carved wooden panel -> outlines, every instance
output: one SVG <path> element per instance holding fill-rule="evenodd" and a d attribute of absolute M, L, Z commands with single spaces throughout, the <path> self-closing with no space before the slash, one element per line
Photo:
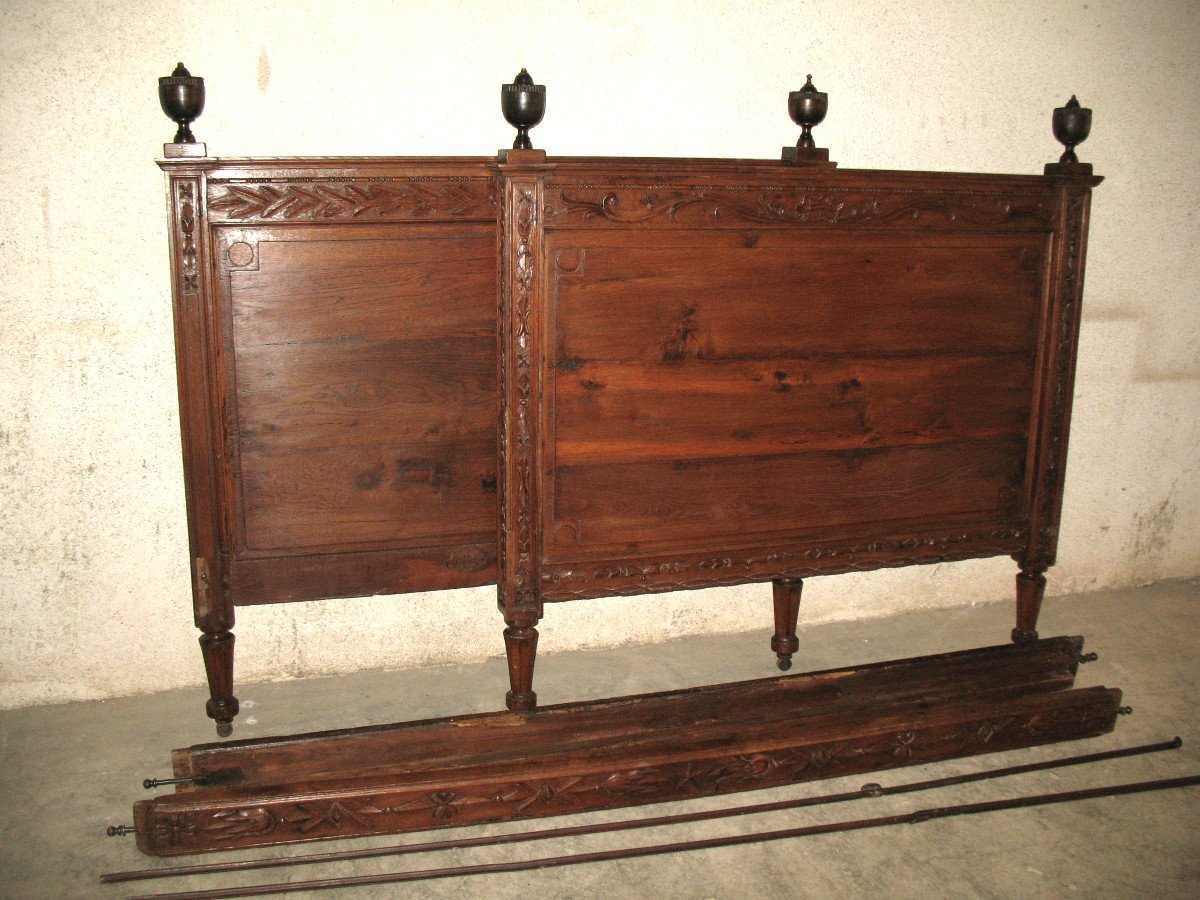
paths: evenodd
<path fill-rule="evenodd" d="M 495 182 L 489 179 L 386 176 L 369 178 L 293 178 L 256 181 L 214 182 L 209 189 L 208 209 L 214 222 L 353 220 L 366 222 L 379 221 L 494 220 L 497 200 Z"/>

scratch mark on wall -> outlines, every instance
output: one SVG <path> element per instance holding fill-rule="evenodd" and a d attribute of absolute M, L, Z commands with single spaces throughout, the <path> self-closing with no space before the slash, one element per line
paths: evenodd
<path fill-rule="evenodd" d="M 1175 524 L 1176 508 L 1169 495 L 1162 502 L 1147 510 L 1135 514 L 1134 521 L 1133 535 L 1130 547 L 1134 558 L 1160 554 L 1166 551 Z"/>
<path fill-rule="evenodd" d="M 52 232 L 51 203 L 51 189 L 47 186 L 41 189 L 41 198 L 43 233 L 42 249 L 45 254 L 46 264 L 46 300 L 52 299 L 54 295 L 54 255 L 49 249 L 55 247 Z"/>

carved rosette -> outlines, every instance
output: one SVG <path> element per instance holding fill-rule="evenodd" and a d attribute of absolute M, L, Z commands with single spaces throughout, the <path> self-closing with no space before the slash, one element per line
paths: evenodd
<path fill-rule="evenodd" d="M 703 185 L 622 185 L 556 184 L 546 211 L 546 226 L 595 227 L 599 228 L 638 225 L 653 227 L 727 227 L 732 224 L 845 226 L 932 227 L 953 223 L 958 227 L 1048 229 L 1054 217 L 1053 196 L 1049 190 L 1019 191 L 947 190 L 890 188 L 886 190 L 821 186 L 758 185 L 741 188 L 715 188 Z"/>
<path fill-rule="evenodd" d="M 542 564 L 543 599 L 555 601 L 584 597 L 630 595 L 652 592 L 732 585 L 775 578 L 796 578 L 1017 553 L 1026 546 L 1028 530 L 1016 527 L 996 527 L 827 545 L 756 549 L 739 553 L 685 555 L 659 560 L 610 561 L 601 566 L 588 567 L 575 564 Z"/>
<path fill-rule="evenodd" d="M 1053 565 L 1056 555 L 1068 445 L 1068 436 L 1074 383 L 1076 350 L 1081 318 L 1084 260 L 1090 192 L 1086 189 L 1067 191 L 1064 219 L 1060 285 L 1050 340 L 1052 349 L 1048 364 L 1050 391 L 1043 435 L 1039 477 L 1035 494 L 1034 518 L 1026 562 L 1039 567 Z"/>
<path fill-rule="evenodd" d="M 759 789 L 849 774 L 878 771 L 923 762 L 1040 744 L 1048 741 L 1095 736 L 1113 729 L 1120 692 L 1104 692 L 1079 702 L 1048 704 L 1037 712 L 997 715 L 964 714 L 959 718 L 928 725 L 910 724 L 897 730 L 855 735 L 821 743 L 801 744 L 702 759 L 649 761 L 634 768 L 614 768 L 581 775 L 537 774 L 511 782 L 451 782 L 434 787 L 386 789 L 348 789 L 343 793 L 312 796 L 301 801 L 266 799 L 240 807 L 233 798 L 218 806 L 186 807 L 186 801 L 157 810 L 149 800 L 149 829 L 155 838 L 150 851 L 166 855 L 309 840 L 405 832 L 483 822 L 563 814 Z"/>
<path fill-rule="evenodd" d="M 381 178 L 278 180 L 267 182 L 209 182 L 208 213 L 213 221 L 226 222 L 359 220 L 364 221 L 416 221 L 465 220 L 494 221 L 497 203 L 495 180 L 486 178 Z"/>
<path fill-rule="evenodd" d="M 536 515 L 535 442 L 537 432 L 538 384 L 536 361 L 540 352 L 534 293 L 540 265 L 540 220 L 542 181 L 536 177 L 506 179 L 504 216 L 507 222 L 502 264 L 500 326 L 502 396 L 507 399 L 502 412 L 500 440 L 504 490 L 500 506 L 502 555 L 498 580 L 502 606 L 510 613 L 519 610 L 541 615 L 536 581 L 534 519 Z"/>

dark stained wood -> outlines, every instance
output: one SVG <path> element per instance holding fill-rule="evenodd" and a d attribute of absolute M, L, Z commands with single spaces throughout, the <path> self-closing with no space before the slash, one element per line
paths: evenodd
<path fill-rule="evenodd" d="M 948 701 L 967 694 L 979 699 L 1064 690 L 1073 685 L 1083 641 L 1081 637 L 1060 637 L 1010 645 L 1003 645 L 724 685 L 554 705 L 526 718 L 490 713 L 318 733 L 198 745 L 173 753 L 174 777 L 221 785 L 258 785 L 384 777 L 420 771 L 468 767 L 493 755 L 505 755 L 510 744 L 554 745 L 557 750 L 586 752 L 593 745 L 630 746 L 682 730 L 700 730 L 708 723 L 736 719 L 740 728 L 757 727 L 767 730 L 785 720 L 842 712 L 858 716 L 879 701 L 925 704 Z M 414 734 L 420 734 L 420 753 L 413 752 Z M 194 790 L 182 784 L 177 791 Z"/>
<path fill-rule="evenodd" d="M 554 297 L 554 351 L 560 359 L 602 360 L 763 359 L 828 355 L 852 358 L 942 353 L 979 355 L 1030 351 L 1035 335 L 1045 233 L 1004 234 L 987 241 L 983 235 L 845 233 L 830 226 L 833 235 L 802 229 L 712 231 L 708 230 L 549 232 L 546 246 L 555 263 L 549 274 Z"/>
<path fill-rule="evenodd" d="M 1029 176 L 796 167 L 779 161 L 569 158 L 516 149 L 493 158 L 166 159 L 195 622 L 208 636 L 231 632 L 235 605 L 497 583 L 509 654 L 511 707 L 531 710 L 538 622 L 548 601 L 747 583 L 1004 554 L 1021 565 L 1016 640 L 1035 637 L 1040 584 L 1056 553 L 1093 176 L 1081 170 Z M 232 708 L 232 653 L 209 654 L 214 709 Z"/>
<path fill-rule="evenodd" d="M 796 629 L 803 585 L 802 579 L 774 579 L 773 584 L 773 601 L 775 632 L 771 640 L 771 649 L 776 653 L 778 669 L 788 671 L 792 665 L 792 656 L 799 648 L 799 643 L 796 633 Z"/>
<path fill-rule="evenodd" d="M 837 804 L 880 797 L 901 795 L 990 780 L 1178 749 L 1183 744 L 1180 737 L 1171 740 L 1091 753 L 1056 757 L 1013 766 L 986 768 L 958 774 L 886 785 L 870 783 L 857 790 L 810 794 L 797 798 L 696 810 L 655 816 L 637 816 L 621 819 L 437 840 L 412 842 L 346 850 L 233 860 L 223 859 L 215 862 L 110 872 L 100 876 L 101 883 L 116 883 L 209 874 L 258 870 L 407 855 L 417 853 L 532 842 L 557 838 L 634 830 Z"/>
<path fill-rule="evenodd" d="M 1089 196 L 1096 179 L 821 170 L 753 161 L 556 159 L 539 155 L 510 157 L 499 167 L 502 203 L 500 389 L 504 403 L 498 577 L 504 609 L 524 608 L 534 622 L 547 601 L 705 587 L 1000 554 L 1015 555 L 1024 569 L 1045 568 L 1056 542 Z M 1034 634 L 1035 607 L 1024 599 L 1018 637 Z M 513 683 L 530 680 L 532 659 L 511 660 Z"/>
<path fill-rule="evenodd" d="M 400 549 L 360 550 L 353 553 L 336 552 L 254 558 L 241 557 L 231 563 L 231 590 L 242 605 L 438 590 L 490 584 L 495 582 L 495 539 L 489 534 L 487 539 L 476 544 L 455 543 L 449 546 L 435 546 Z"/>
<path fill-rule="evenodd" d="M 686 458 L 657 462 L 602 462 L 591 465 L 559 465 L 555 473 L 555 520 L 547 524 L 546 561 L 556 562 L 602 551 L 618 552 L 646 548 L 695 549 L 720 554 L 733 538 L 743 542 L 756 536 L 795 535 L 803 528 L 828 532 L 839 526 L 968 516 L 974 521 L 1020 521 L 1020 488 L 1024 479 L 1025 443 L 1019 439 L 1004 438 L 952 444 L 720 458 Z"/>
<path fill-rule="evenodd" d="M 1038 618 L 1046 584 L 1046 579 L 1042 571 L 1035 568 L 1027 568 L 1023 566 L 1016 578 L 1017 592 L 1017 623 L 1012 633 L 1012 639 L 1016 642 L 1027 642 L 1037 639 L 1036 623 Z"/>
<path fill-rule="evenodd" d="M 489 583 L 495 579 L 496 427 L 496 181 L 483 159 L 221 160 L 203 157 L 165 161 L 173 216 L 173 284 L 197 624 L 206 632 L 204 656 L 213 693 L 208 712 L 226 723 L 237 710 L 232 691 L 233 608 L 237 605 L 462 587 Z"/>
<path fill-rule="evenodd" d="M 622 860 L 771 841 L 927 822 L 951 817 L 1176 789 L 1200 785 L 1200 773 L 1173 778 L 1107 785 L 1076 790 L 1010 797 L 995 800 L 918 809 L 898 814 L 793 827 L 763 832 L 747 832 L 661 844 L 585 852 L 558 856 L 487 863 L 251 885 L 242 887 L 150 895 L 135 900 L 148 900 L 153 897 L 175 900 L 211 900 L 221 897 L 245 897 L 362 886 L 403 883 L 486 874 L 539 870 L 596 862 Z M 358 858 L 343 854 L 323 854 L 323 860 Z M 552 836 L 543 831 L 541 837 Z"/>
<path fill-rule="evenodd" d="M 625 462 L 686 457 L 750 456 L 812 450 L 836 450 L 937 443 L 1010 436 L 1026 436 L 1032 376 L 1030 361 L 1017 357 L 939 357 L 835 360 L 824 359 L 686 360 L 657 365 L 633 362 L 558 361 L 553 377 L 555 396 L 555 455 L 558 466 L 597 460 Z"/>
<path fill-rule="evenodd" d="M 1065 638 L 823 673 L 552 707 L 529 717 L 498 713 L 340 733 L 176 751 L 178 768 L 205 759 L 228 774 L 235 760 L 254 773 L 240 782 L 195 787 L 136 804 L 139 847 L 146 853 L 167 855 L 432 828 L 635 805 L 763 787 L 1095 735 L 1112 730 L 1121 692 L 1104 688 L 1070 689 L 1080 639 Z M 979 673 L 978 661 L 986 661 L 991 680 L 960 680 L 962 671 Z M 344 756 L 345 750 L 377 762 L 364 768 Z M 1027 664 L 1040 657 L 1039 676 L 1030 677 Z M 390 769 L 377 766 L 385 752 L 394 760 Z"/>

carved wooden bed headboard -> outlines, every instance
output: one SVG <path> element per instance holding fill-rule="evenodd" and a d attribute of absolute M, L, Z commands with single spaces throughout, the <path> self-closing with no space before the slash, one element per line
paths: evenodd
<path fill-rule="evenodd" d="M 498 584 L 511 681 L 510 708 L 530 710 L 538 622 L 548 601 L 772 581 L 778 662 L 790 666 L 803 576 L 1008 554 L 1019 562 L 1016 641 L 1031 640 L 1058 533 L 1091 188 L 1101 180 L 1066 158 L 1042 176 L 840 170 L 810 146 L 790 151 L 790 161 L 554 158 L 527 148 L 488 158 L 219 159 L 179 142 L 160 164 L 168 174 L 178 366 L 195 608 L 212 695 L 207 712 L 227 731 L 238 705 L 232 691 L 233 609 L 238 605 Z"/>

